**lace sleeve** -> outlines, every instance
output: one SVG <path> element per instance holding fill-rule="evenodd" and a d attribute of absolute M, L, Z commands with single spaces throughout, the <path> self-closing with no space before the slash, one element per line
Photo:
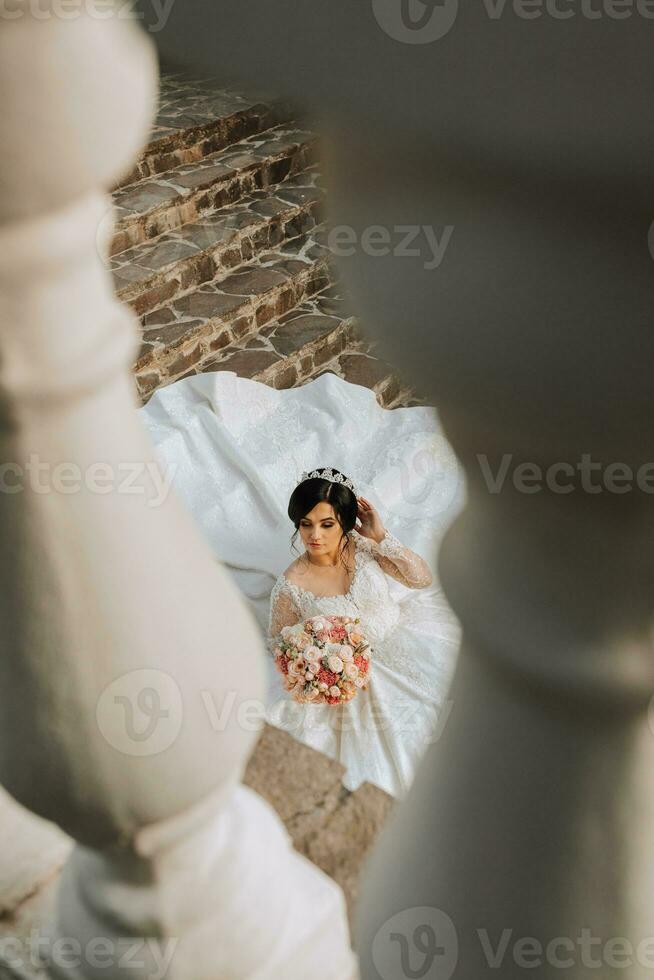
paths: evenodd
<path fill-rule="evenodd" d="M 301 613 L 296 607 L 291 590 L 286 587 L 287 583 L 283 575 L 279 575 L 271 594 L 269 620 L 267 635 L 267 647 L 270 655 L 283 627 L 293 625 L 302 619 Z"/>
<path fill-rule="evenodd" d="M 384 537 L 379 544 L 371 539 L 357 533 L 359 541 L 364 549 L 372 555 L 385 573 L 409 588 L 416 589 L 428 587 L 433 583 L 433 577 L 429 565 L 421 556 L 404 545 L 387 529 Z"/>

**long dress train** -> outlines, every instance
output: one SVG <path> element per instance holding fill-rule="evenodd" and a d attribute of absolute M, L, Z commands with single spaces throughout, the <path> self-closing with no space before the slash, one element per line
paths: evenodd
<path fill-rule="evenodd" d="M 188 377 L 158 391 L 139 412 L 148 429 L 164 472 L 191 512 L 219 560 L 225 564 L 244 595 L 264 635 L 269 653 L 280 628 L 317 614 L 359 616 L 373 650 L 369 687 L 349 702 L 337 706 L 298 704 L 286 692 L 270 655 L 266 720 L 345 765 L 344 785 L 352 790 L 368 780 L 399 799 L 407 793 L 418 763 L 429 743 L 438 738 L 448 714 L 447 692 L 455 664 L 460 628 L 439 587 L 436 572 L 436 555 L 441 536 L 462 505 L 465 491 L 461 470 L 431 408 L 381 409 L 372 391 L 327 373 L 301 387 L 277 390 L 227 371 Z M 316 596 L 286 579 L 282 572 L 303 548 L 298 534 L 294 552 L 289 543 L 295 530 L 286 513 L 289 498 L 303 471 L 328 465 L 350 476 L 358 492 L 376 506 L 387 532 L 380 545 L 354 531 L 355 571 L 347 595 Z"/>

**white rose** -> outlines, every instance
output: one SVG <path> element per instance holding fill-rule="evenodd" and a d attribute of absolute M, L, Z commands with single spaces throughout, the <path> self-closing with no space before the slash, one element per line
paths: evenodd
<path fill-rule="evenodd" d="M 332 686 L 329 690 L 329 692 L 330 696 L 335 697 L 340 697 L 341 692 L 338 686 Z"/>
<path fill-rule="evenodd" d="M 320 649 L 314 645 L 310 645 L 304 649 L 304 656 L 308 663 L 315 663 L 319 662 L 322 654 Z"/>
<path fill-rule="evenodd" d="M 328 662 L 329 670 L 335 673 L 342 673 L 344 664 L 340 657 L 336 655 L 333 655 L 328 658 Z"/>
<path fill-rule="evenodd" d="M 349 661 L 353 659 L 354 653 L 352 647 L 346 644 L 340 646 L 339 655 L 343 661 Z"/>
<path fill-rule="evenodd" d="M 321 620 L 313 620 L 313 629 L 317 632 L 323 631 L 326 627 L 325 623 Z"/>
<path fill-rule="evenodd" d="M 349 678 L 354 679 L 359 676 L 359 671 L 357 665 L 352 662 L 346 662 L 344 669 L 345 676 Z"/>

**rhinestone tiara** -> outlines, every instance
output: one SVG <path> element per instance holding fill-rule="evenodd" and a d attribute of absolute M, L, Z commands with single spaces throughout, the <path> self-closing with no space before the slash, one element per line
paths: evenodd
<path fill-rule="evenodd" d="M 304 471 L 301 476 L 297 485 L 307 479 L 318 477 L 335 483 L 339 483 L 349 488 L 356 495 L 356 490 L 354 485 L 350 479 L 345 477 L 341 473 L 336 473 L 330 468 L 319 469 L 311 472 Z"/>

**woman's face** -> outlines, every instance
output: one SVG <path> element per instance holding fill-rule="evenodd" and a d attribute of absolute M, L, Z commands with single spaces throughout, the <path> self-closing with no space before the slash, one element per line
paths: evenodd
<path fill-rule="evenodd" d="M 300 521 L 299 529 L 302 540 L 308 553 L 318 555 L 327 555 L 337 553 L 342 534 L 342 529 L 336 518 L 332 505 L 325 501 L 321 501 L 307 514 Z"/>

